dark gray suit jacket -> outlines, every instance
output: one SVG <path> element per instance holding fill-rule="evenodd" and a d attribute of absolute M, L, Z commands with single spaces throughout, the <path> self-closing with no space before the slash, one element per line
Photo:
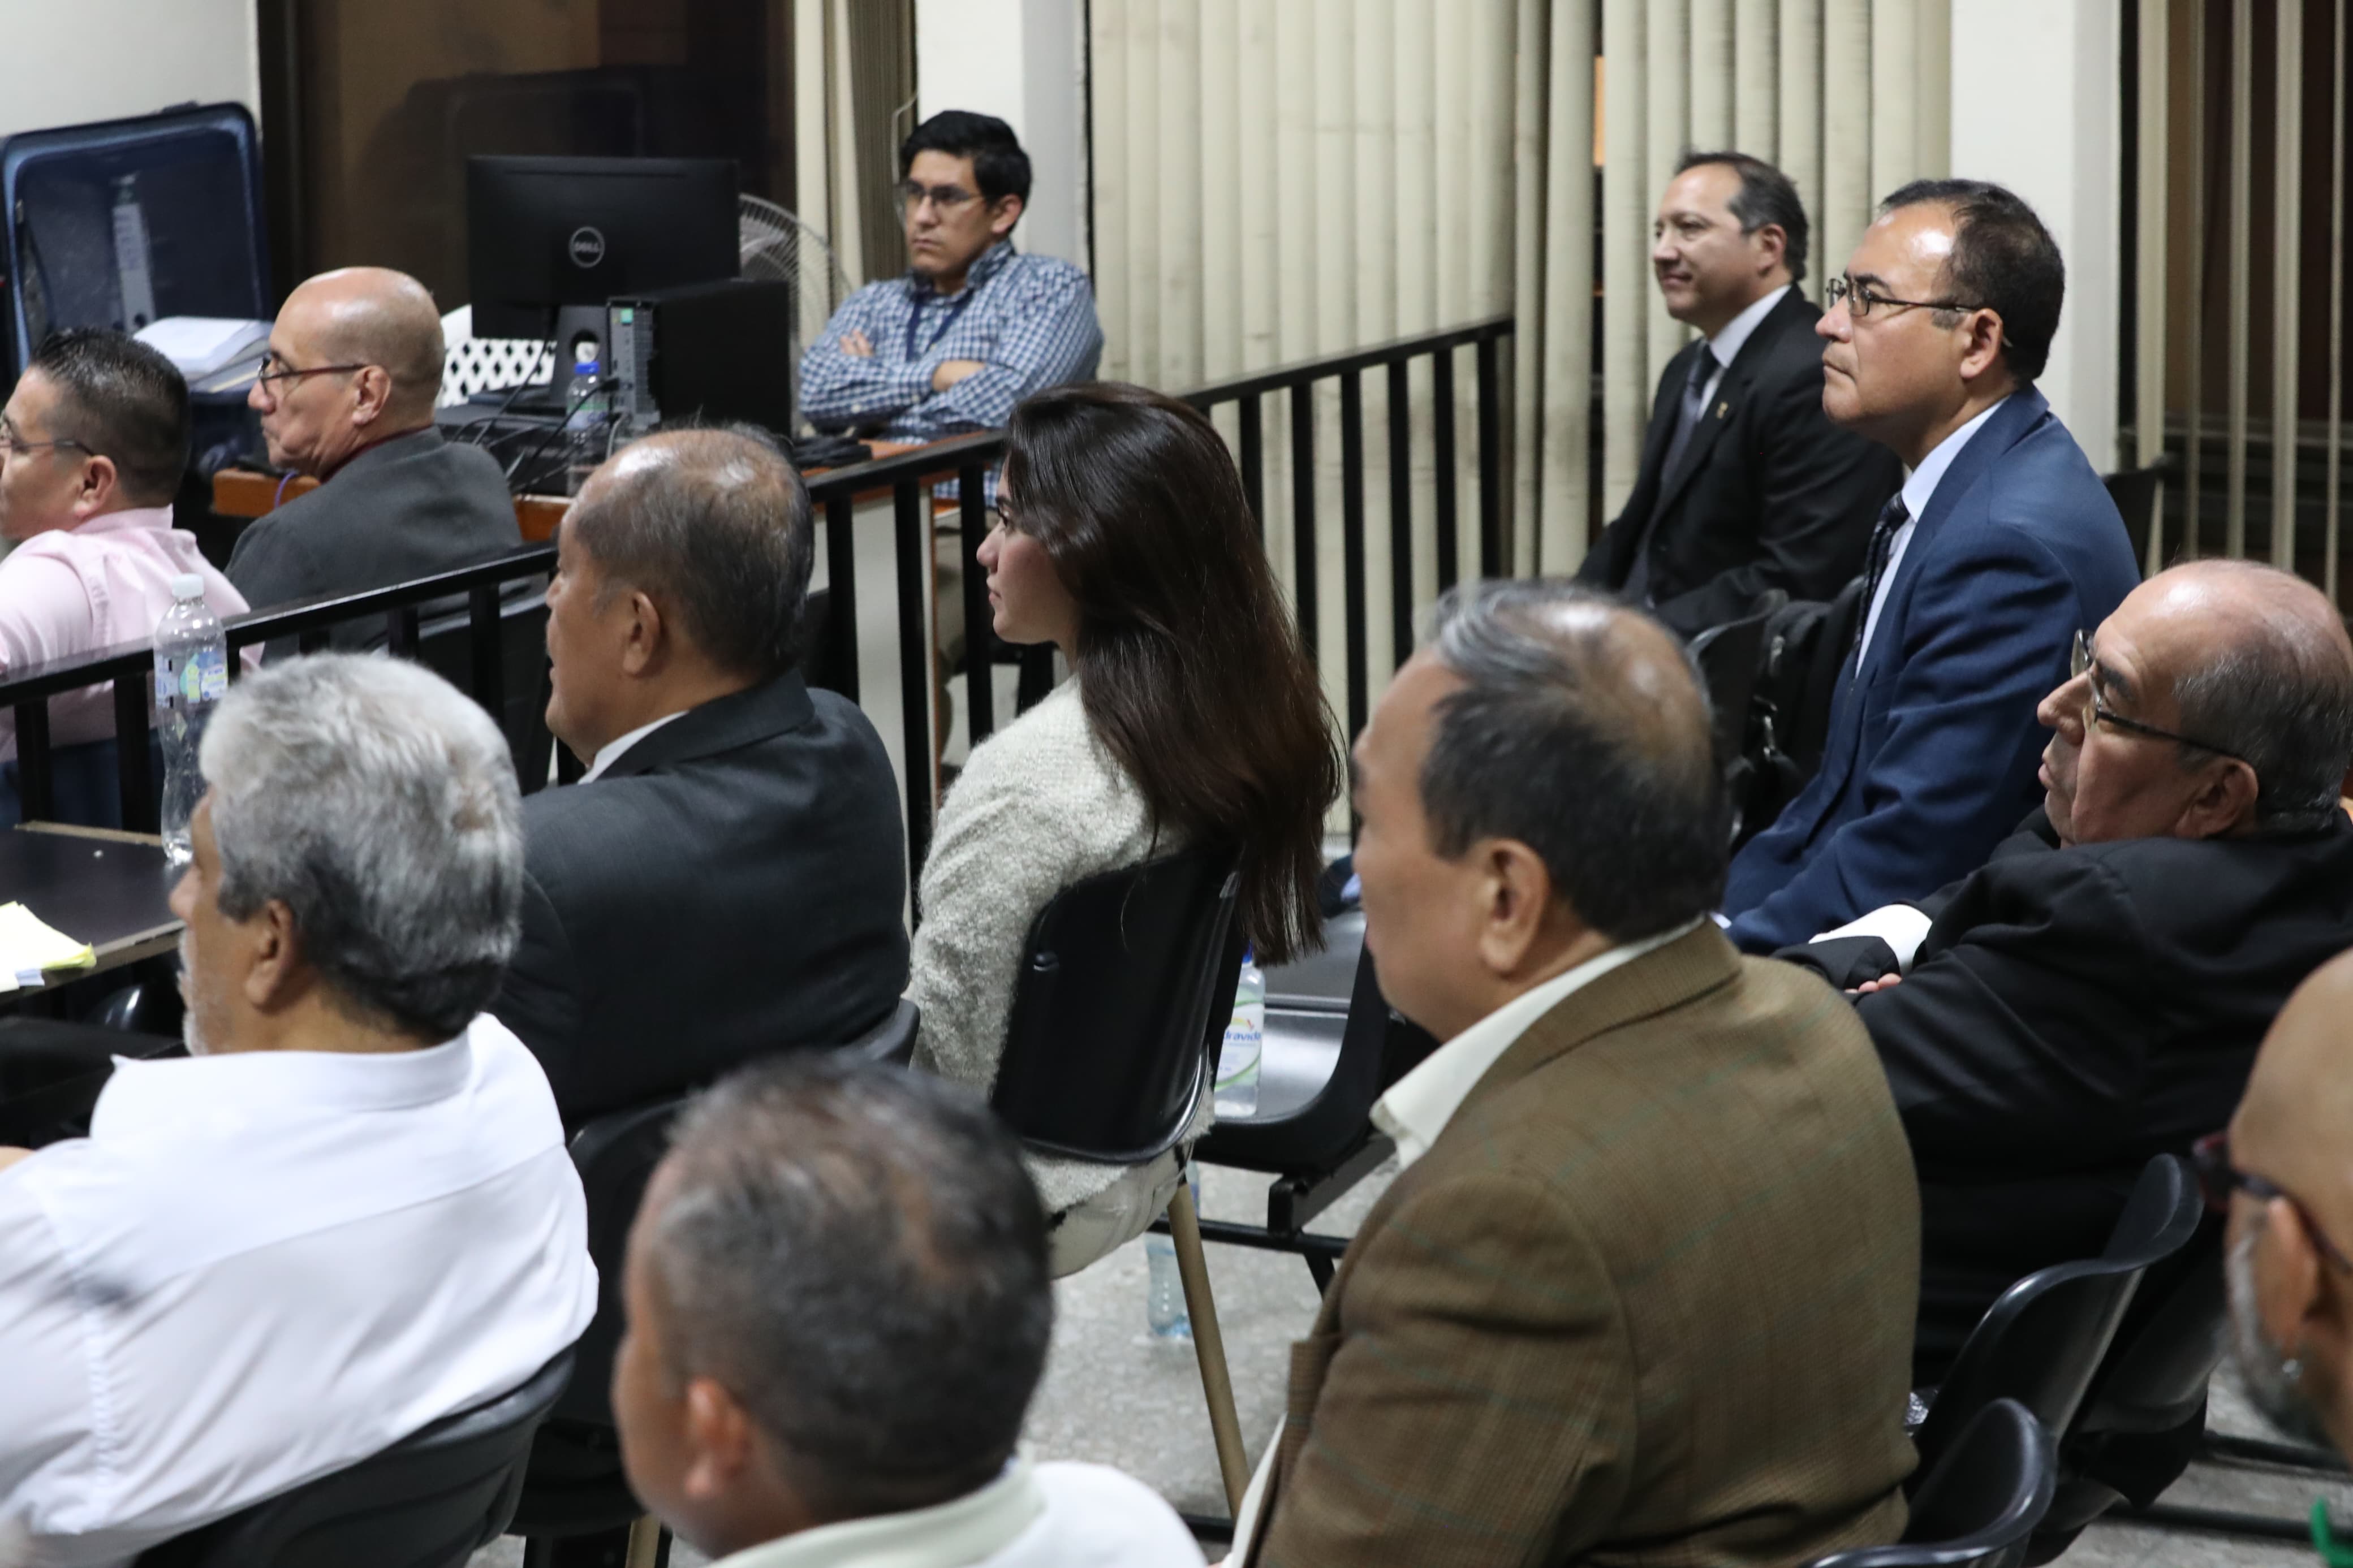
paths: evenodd
<path fill-rule="evenodd" d="M 492 1011 L 539 1056 L 567 1124 L 701 1086 L 744 1061 L 791 1047 L 846 1044 L 888 1015 L 908 983 L 909 942 L 902 919 L 904 837 L 892 772 L 880 738 L 859 708 L 793 673 L 691 710 L 636 742 L 596 780 L 543 790 L 523 800 L 527 877 L 521 946 Z"/>
<path fill-rule="evenodd" d="M 511 496 L 497 461 L 475 447 L 448 443 L 435 428 L 392 437 L 353 457 L 328 481 L 253 522 L 237 541 L 227 574 L 255 610 L 327 595 L 359 593 L 470 565 L 520 549 L 522 543 Z M 383 641 L 381 624 L 338 628 L 337 646 Z"/>
<path fill-rule="evenodd" d="M 1830 424 L 1822 412 L 1821 343 L 1813 331 L 1820 312 L 1794 287 L 1765 316 L 1734 358 L 1673 473 L 1663 463 L 1700 342 L 1689 344 L 1670 360 L 1659 381 L 1637 482 L 1620 517 L 1608 526 L 1576 574 L 1580 581 L 1616 593 L 1624 589 L 1641 554 L 1651 558 L 1649 591 L 1659 617 L 1684 637 L 1744 615 L 1765 590 L 1779 587 L 1795 599 L 1830 600 L 1861 568 L 1877 511 L 1903 483 L 1903 467 L 1891 452 Z"/>

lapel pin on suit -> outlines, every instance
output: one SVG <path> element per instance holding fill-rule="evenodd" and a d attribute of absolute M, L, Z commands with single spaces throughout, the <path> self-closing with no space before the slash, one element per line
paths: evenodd
<path fill-rule="evenodd" d="M 1720 401 L 1715 413 L 1716 418 L 1721 421 L 1727 417 L 1730 410 L 1729 401 Z"/>

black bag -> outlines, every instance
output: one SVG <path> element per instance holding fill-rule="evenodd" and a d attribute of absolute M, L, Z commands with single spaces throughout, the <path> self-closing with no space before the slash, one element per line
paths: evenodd
<path fill-rule="evenodd" d="M 1749 726 L 1744 754 L 1748 764 L 1746 795 L 1740 802 L 1740 842 L 1765 829 L 1803 788 L 1820 766 L 1837 685 L 1858 636 L 1863 614 L 1862 578 L 1858 575 L 1831 601 L 1785 601 L 1774 606 L 1767 623 L 1759 669 L 1750 705 Z"/>

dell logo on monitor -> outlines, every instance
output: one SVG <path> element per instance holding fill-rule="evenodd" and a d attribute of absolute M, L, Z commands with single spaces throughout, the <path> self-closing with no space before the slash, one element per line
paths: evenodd
<path fill-rule="evenodd" d="M 568 254 L 574 264 L 584 269 L 595 268 L 604 259 L 607 247 L 605 237 L 596 227 L 584 225 L 573 232 L 568 242 Z"/>

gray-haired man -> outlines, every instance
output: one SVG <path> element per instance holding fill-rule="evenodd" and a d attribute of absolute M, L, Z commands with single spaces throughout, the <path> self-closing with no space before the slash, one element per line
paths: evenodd
<path fill-rule="evenodd" d="M 100 1099 L 90 1136 L 0 1158 L 0 1519 L 28 1533 L 43 1564 L 108 1565 L 384 1448 L 434 1420 L 515 1387 L 578 1337 L 596 1306 L 582 1197 L 544 1074 L 512 1034 L 482 1014 L 514 945 L 522 864 L 516 785 L 502 738 L 480 709 L 432 674 L 405 662 L 328 655 L 268 669 L 233 689 L 210 724 L 200 757 L 208 789 L 193 819 L 194 859 L 171 898 L 184 921 L 188 1059 L 120 1062 Z"/>
<path fill-rule="evenodd" d="M 1167 1504 L 1131 1479 L 1101 1466 L 1029 1463 L 1014 1443 L 1044 1363 L 1053 1317 L 1042 1209 L 1012 1141 L 976 1095 L 939 1079 L 811 1054 L 745 1068 L 698 1102 L 654 1178 L 632 1233 L 625 1279 L 629 1324 L 616 1362 L 613 1401 L 631 1487 L 686 1540 L 732 1568 L 1198 1568 L 1201 1555 Z"/>

